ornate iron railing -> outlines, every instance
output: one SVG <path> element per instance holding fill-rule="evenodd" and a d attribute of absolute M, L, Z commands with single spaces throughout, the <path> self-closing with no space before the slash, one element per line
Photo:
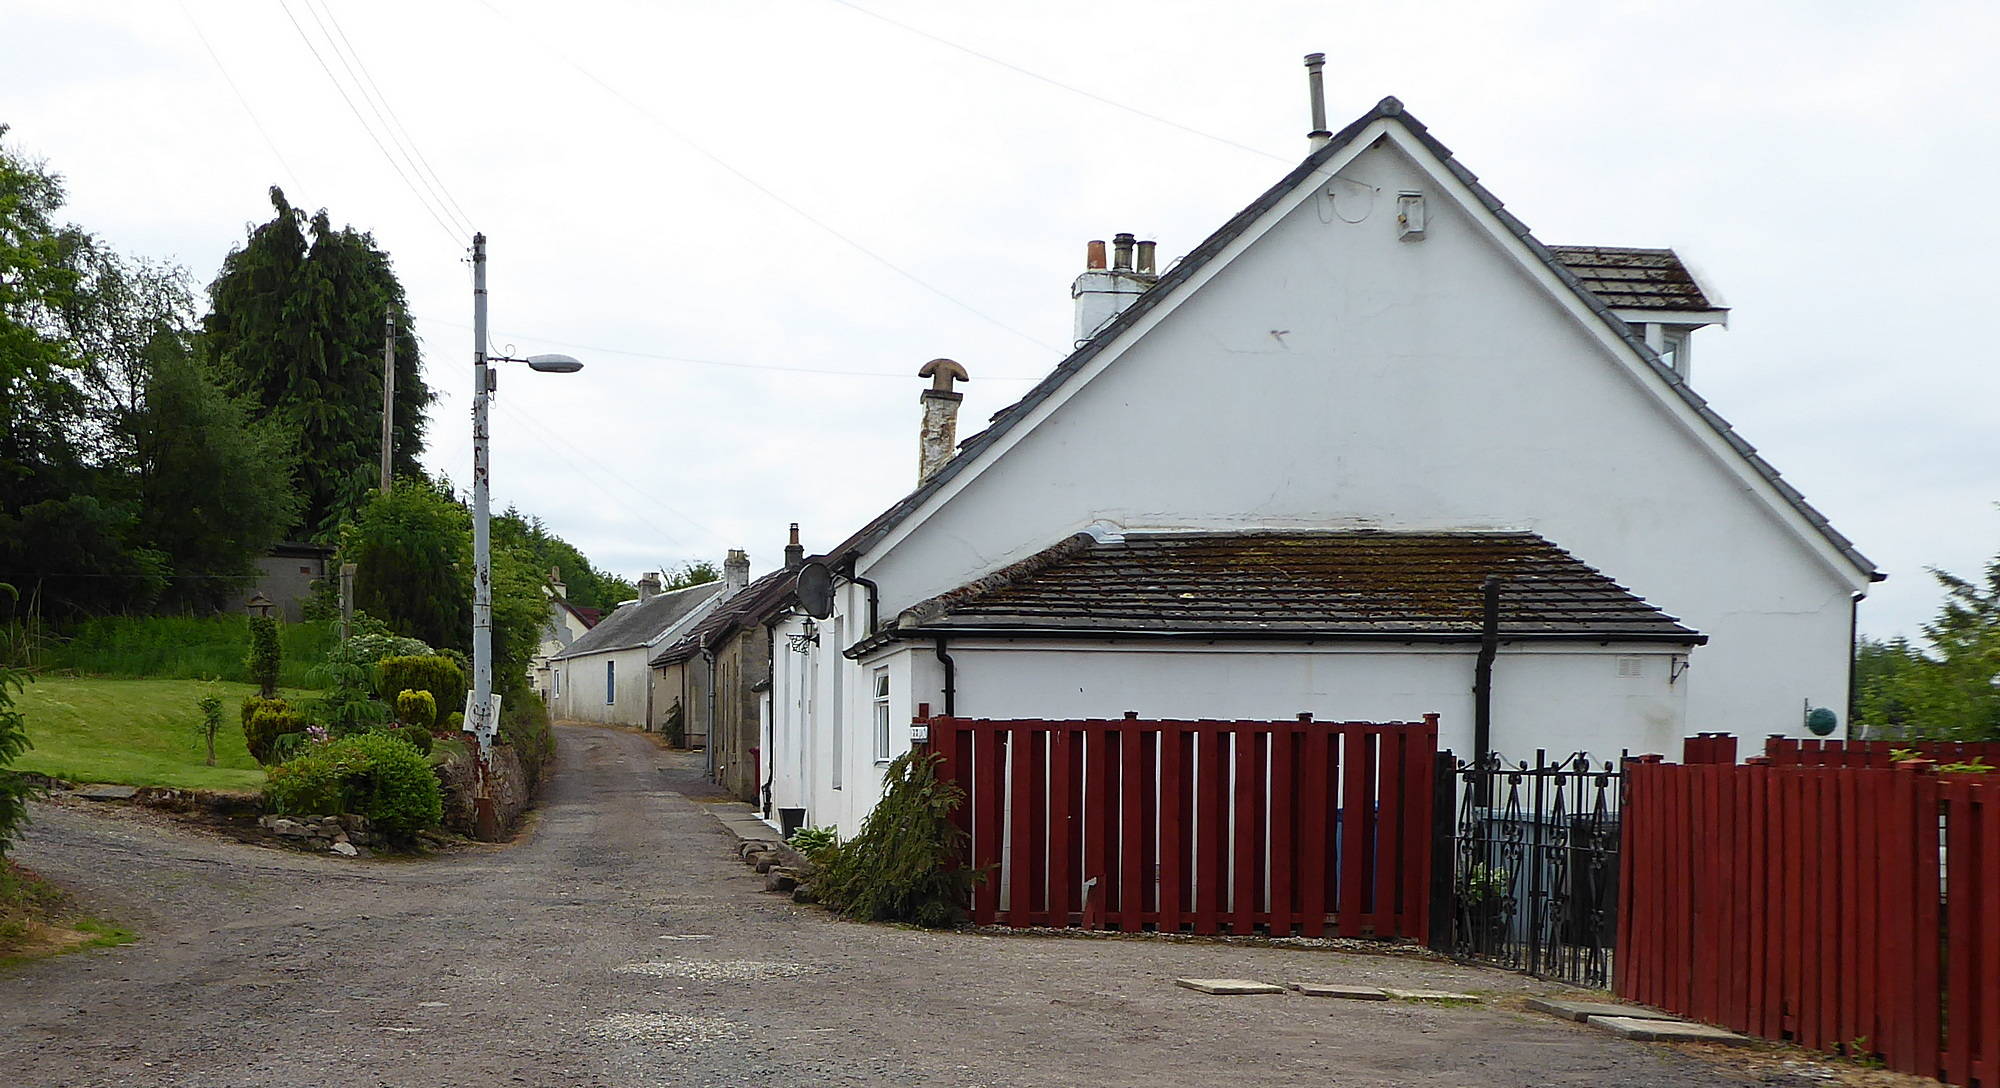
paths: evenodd
<path fill-rule="evenodd" d="M 1597 987 L 1608 986 L 1617 922 L 1621 765 L 1576 753 L 1553 763 L 1539 750 L 1533 763 L 1509 763 L 1496 754 L 1479 765 L 1458 762 L 1454 771 L 1457 809 L 1452 846 L 1450 953 L 1543 977 Z"/>

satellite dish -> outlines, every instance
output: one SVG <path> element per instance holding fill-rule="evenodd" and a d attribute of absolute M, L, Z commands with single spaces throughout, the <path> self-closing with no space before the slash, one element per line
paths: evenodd
<path fill-rule="evenodd" d="M 834 596 L 832 571 L 825 563 L 817 561 L 810 561 L 803 564 L 797 577 L 796 592 L 801 608 L 810 616 L 817 619 L 824 619 L 832 616 Z"/>

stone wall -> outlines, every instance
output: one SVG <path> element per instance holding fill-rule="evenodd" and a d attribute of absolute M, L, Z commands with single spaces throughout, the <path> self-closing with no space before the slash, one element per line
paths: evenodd
<path fill-rule="evenodd" d="M 289 845 L 304 849 L 329 852 L 349 857 L 370 856 L 369 846 L 375 840 L 366 817 L 358 814 L 285 817 L 269 815 L 260 818 L 257 825 Z"/>
<path fill-rule="evenodd" d="M 508 745 L 495 745 L 489 764 L 489 780 L 502 833 L 510 834 L 523 812 L 531 805 L 539 791 L 540 783 L 530 781 L 514 749 Z M 474 810 L 473 801 L 474 769 L 472 756 L 453 756 L 434 768 L 444 789 L 443 825 L 446 829 L 470 837 L 474 831 Z"/>

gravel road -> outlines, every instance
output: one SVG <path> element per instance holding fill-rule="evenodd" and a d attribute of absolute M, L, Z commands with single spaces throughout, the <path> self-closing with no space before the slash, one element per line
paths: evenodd
<path fill-rule="evenodd" d="M 0 975 L 0 1085 L 398 1086 L 479 1085 L 800 1085 L 1105 1086 L 1308 1085 L 1653 1086 L 1755 1083 L 1707 1054 L 1617 1041 L 1598 1032 L 1507 1009 L 1505 999 L 1536 988 L 1516 976 L 1385 956 L 1188 942 L 938 933 L 848 923 L 761 891 L 761 879 L 736 862 L 687 759 L 619 730 L 560 728 L 560 767 L 536 828 L 519 843 L 423 861 L 339 860 L 240 844 L 138 816 L 43 804 L 17 858 L 75 890 L 94 911 L 140 929 L 138 944 L 41 961 Z M 1171 985 L 1181 975 L 1471 990 L 1496 996 L 1487 1007 L 1442 1008 L 1277 996 L 1210 998 Z"/>

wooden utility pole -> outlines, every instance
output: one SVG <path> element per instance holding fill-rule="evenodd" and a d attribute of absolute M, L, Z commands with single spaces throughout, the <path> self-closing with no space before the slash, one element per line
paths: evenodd
<path fill-rule="evenodd" d="M 393 311 L 385 312 L 385 329 L 382 414 L 381 427 L 380 489 L 386 495 L 393 487 L 393 415 L 395 388 L 395 340 L 396 332 Z"/>
<path fill-rule="evenodd" d="M 347 641 L 351 635 L 352 617 L 354 606 L 354 582 L 357 566 L 353 563 L 342 563 L 339 568 L 340 637 L 343 643 Z"/>

